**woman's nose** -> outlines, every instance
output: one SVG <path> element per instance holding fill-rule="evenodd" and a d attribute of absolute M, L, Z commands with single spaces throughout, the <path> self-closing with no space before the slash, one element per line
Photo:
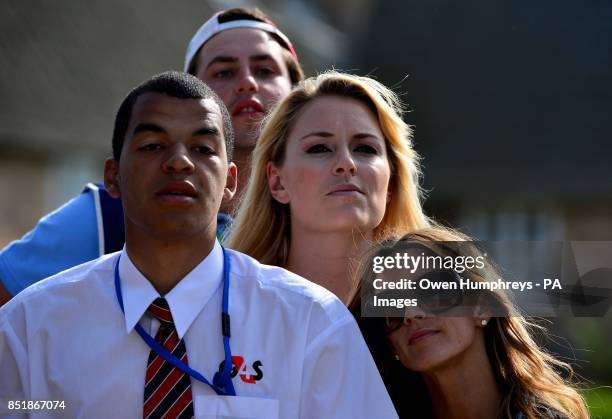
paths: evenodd
<path fill-rule="evenodd" d="M 354 175 L 356 172 L 356 165 L 352 155 L 351 156 L 350 150 L 346 149 L 347 150 L 339 150 L 338 153 L 337 159 L 335 163 L 333 171 L 335 175 L 345 174 L 349 174 Z"/>
<path fill-rule="evenodd" d="M 405 309 L 404 316 L 404 324 L 410 324 L 410 322 L 416 319 L 421 319 L 425 318 L 425 311 L 418 307 L 408 307 Z"/>

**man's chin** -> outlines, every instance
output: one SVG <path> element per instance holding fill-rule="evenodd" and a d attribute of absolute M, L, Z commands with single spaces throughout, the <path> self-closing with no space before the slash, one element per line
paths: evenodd
<path fill-rule="evenodd" d="M 232 121 L 234 130 L 234 147 L 237 149 L 251 149 L 255 147 L 260 131 L 260 121 L 250 121 L 233 119 Z"/>
<path fill-rule="evenodd" d="M 258 138 L 256 134 L 252 132 L 245 133 L 236 133 L 235 136 L 234 148 L 237 150 L 252 150 L 255 146 L 257 142 L 257 138 Z"/>

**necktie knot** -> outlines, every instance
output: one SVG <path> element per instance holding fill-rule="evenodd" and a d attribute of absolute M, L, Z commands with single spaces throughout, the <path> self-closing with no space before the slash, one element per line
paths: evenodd
<path fill-rule="evenodd" d="M 157 319 L 163 324 L 173 324 L 173 320 L 168 303 L 164 298 L 157 298 L 152 302 L 147 311 L 151 315 Z"/>

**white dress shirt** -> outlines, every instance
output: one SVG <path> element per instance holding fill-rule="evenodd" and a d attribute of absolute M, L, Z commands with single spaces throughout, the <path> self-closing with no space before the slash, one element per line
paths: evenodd
<path fill-rule="evenodd" d="M 218 397 L 211 388 L 191 378 L 196 418 L 398 418 L 370 354 L 352 317 L 343 304 L 329 291 L 281 268 L 263 265 L 248 256 L 228 249 L 231 260 L 229 302 L 231 321 L 231 351 L 239 371 L 233 379 L 237 397 Z M 134 265 L 124 250 L 72 268 L 29 287 L 0 310 L 0 401 L 15 400 L 56 400 L 65 402 L 65 410 L 39 412 L 34 417 L 105 418 L 142 418 L 144 383 L 149 348 L 133 328 L 138 322 L 154 337 L 159 322 L 145 313 L 149 305 L 159 294 Z M 221 247 L 217 242 L 210 254 L 166 295 L 178 334 L 186 343 L 189 366 L 202 374 L 210 381 L 224 359 L 221 323 L 223 260 Z M 121 312 L 114 289 L 114 268 L 120 254 L 119 268 L 125 313 Z M 0 415 L 19 415 L 1 405 Z"/>

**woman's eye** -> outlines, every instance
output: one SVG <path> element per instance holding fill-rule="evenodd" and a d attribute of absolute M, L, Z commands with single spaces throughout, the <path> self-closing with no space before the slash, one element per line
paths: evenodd
<path fill-rule="evenodd" d="M 376 148 L 370 145 L 367 145 L 363 144 L 365 145 L 360 145 L 355 148 L 355 151 L 368 154 L 378 154 L 378 152 Z"/>
<path fill-rule="evenodd" d="M 322 144 L 317 144 L 307 148 L 306 151 L 307 153 L 312 154 L 322 153 L 331 151 L 326 145 Z"/>

